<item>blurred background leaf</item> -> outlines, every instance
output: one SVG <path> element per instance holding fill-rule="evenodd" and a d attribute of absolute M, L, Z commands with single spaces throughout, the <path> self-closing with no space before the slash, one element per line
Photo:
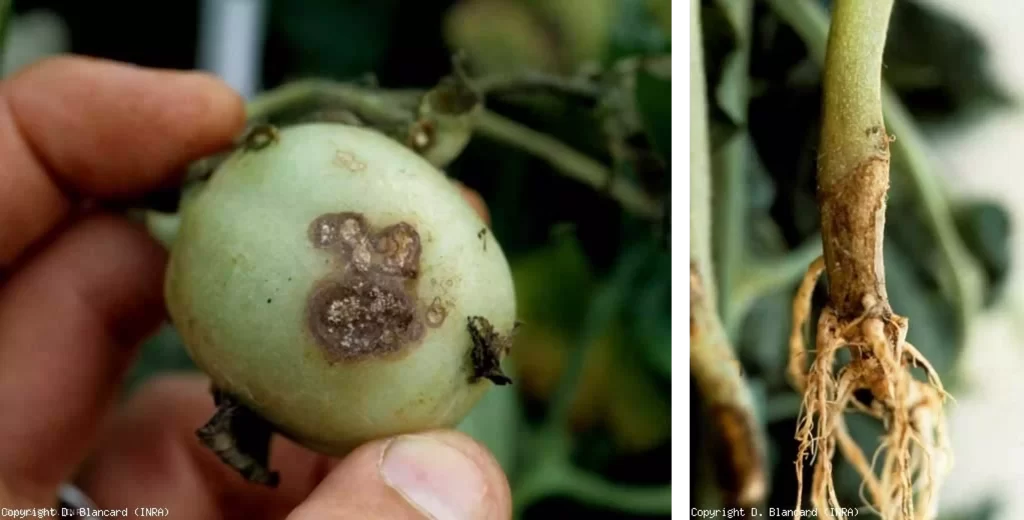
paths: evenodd
<path fill-rule="evenodd" d="M 989 68 L 989 56 L 981 38 L 963 22 L 927 2 L 916 0 L 907 0 L 894 3 L 891 23 L 892 29 L 887 40 L 884 76 L 908 106 L 912 107 L 917 120 L 923 124 L 941 123 L 948 125 L 960 125 L 976 121 L 1001 109 L 1005 109 L 1013 103 L 1004 86 L 998 83 Z"/>

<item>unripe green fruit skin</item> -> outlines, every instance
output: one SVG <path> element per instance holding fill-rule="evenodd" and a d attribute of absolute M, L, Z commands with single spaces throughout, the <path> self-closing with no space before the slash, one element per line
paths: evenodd
<path fill-rule="evenodd" d="M 285 435 L 317 451 L 338 456 L 369 440 L 401 433 L 452 427 L 462 420 L 493 383 L 483 377 L 475 379 L 471 354 L 474 344 L 466 325 L 470 316 L 484 316 L 500 334 L 510 334 L 515 322 L 515 297 L 510 269 L 502 250 L 479 217 L 440 171 L 400 144 L 370 130 L 336 124 L 318 123 L 284 128 L 270 144 L 260 149 L 242 147 L 220 166 L 204 188 L 183 203 L 180 227 L 171 251 L 165 289 L 169 313 L 195 363 L 221 388 L 264 417 Z M 443 304 L 447 314 L 438 326 L 425 326 L 423 336 L 395 353 L 358 359 L 332 359 L 311 331 L 306 309 L 316 286 L 345 268 L 331 252 L 315 246 L 310 237 L 311 223 L 323 214 L 362 213 L 370 228 L 381 229 L 403 222 L 414 227 L 419 236 L 421 251 L 418 277 L 408 282 L 420 317 L 432 305 Z"/>

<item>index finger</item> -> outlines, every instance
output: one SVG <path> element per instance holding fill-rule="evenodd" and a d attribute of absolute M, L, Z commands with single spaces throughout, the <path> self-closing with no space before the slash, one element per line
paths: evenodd
<path fill-rule="evenodd" d="M 0 84 L 0 271 L 11 264 L 68 214 L 76 197 L 120 198 L 137 196 L 176 181 L 173 176 L 191 161 L 226 147 L 245 125 L 244 100 L 224 83 L 204 73 L 148 69 L 105 60 L 80 57 L 52 58 L 31 67 Z"/>

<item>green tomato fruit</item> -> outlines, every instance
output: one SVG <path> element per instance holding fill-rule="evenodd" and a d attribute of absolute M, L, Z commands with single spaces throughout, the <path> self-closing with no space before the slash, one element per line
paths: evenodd
<path fill-rule="evenodd" d="M 441 172 L 407 148 L 372 130 L 330 123 L 313 123 L 250 134 L 245 144 L 223 162 L 204 186 L 183 201 L 180 224 L 171 251 L 165 290 L 170 315 L 196 365 L 212 377 L 213 383 L 271 423 L 279 432 L 319 452 L 341 456 L 360 443 L 385 436 L 457 425 L 492 385 L 509 382 L 499 369 L 515 325 L 516 311 L 512 274 L 501 248 L 477 214 Z"/>

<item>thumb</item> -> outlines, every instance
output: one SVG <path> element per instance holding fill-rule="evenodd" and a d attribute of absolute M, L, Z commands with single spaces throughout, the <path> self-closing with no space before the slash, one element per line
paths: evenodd
<path fill-rule="evenodd" d="M 336 520 L 368 518 L 458 520 L 507 520 L 511 518 L 511 502 L 508 482 L 499 465 L 486 449 L 466 435 L 453 431 L 435 431 L 367 443 L 354 451 L 339 463 L 301 505 L 289 516 L 288 520 Z"/>

